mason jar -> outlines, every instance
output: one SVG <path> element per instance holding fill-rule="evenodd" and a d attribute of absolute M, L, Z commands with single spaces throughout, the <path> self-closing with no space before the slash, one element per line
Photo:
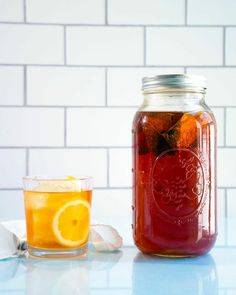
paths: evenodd
<path fill-rule="evenodd" d="M 143 103 L 136 113 L 133 123 L 133 213 L 133 235 L 135 243 L 142 252 L 161 256 L 176 257 L 196 256 L 206 253 L 213 247 L 217 235 L 216 212 L 216 123 L 210 108 L 205 104 L 206 82 L 202 76 L 176 74 L 143 77 L 142 89 L 144 97 Z"/>

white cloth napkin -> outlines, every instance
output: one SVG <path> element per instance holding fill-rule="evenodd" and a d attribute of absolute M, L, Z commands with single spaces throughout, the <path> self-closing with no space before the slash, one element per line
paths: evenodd
<path fill-rule="evenodd" d="M 0 222 L 0 260 L 5 259 L 11 257 L 22 255 L 26 252 L 27 247 L 26 242 L 26 226 L 24 220 L 13 220 L 13 221 Z M 98 252 L 109 252 L 117 250 L 122 247 L 123 241 L 121 237 L 116 229 L 109 225 L 97 224 L 92 224 L 90 228 L 90 242 Z"/>

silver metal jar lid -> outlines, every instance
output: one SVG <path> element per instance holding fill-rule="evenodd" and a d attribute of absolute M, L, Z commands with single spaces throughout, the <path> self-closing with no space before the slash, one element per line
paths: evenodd
<path fill-rule="evenodd" d="M 164 75 L 148 76 L 143 78 L 142 81 L 142 90 L 145 92 L 166 91 L 170 91 L 174 88 L 175 90 L 176 88 L 183 89 L 200 92 L 204 93 L 207 87 L 206 86 L 206 80 L 204 76 L 197 75 L 175 74 L 162 74 Z"/>

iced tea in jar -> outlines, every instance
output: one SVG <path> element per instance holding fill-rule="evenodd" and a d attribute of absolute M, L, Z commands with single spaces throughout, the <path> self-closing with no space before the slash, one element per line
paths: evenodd
<path fill-rule="evenodd" d="M 136 113 L 133 124 L 133 234 L 135 243 L 142 252 L 170 257 L 181 257 L 201 255 L 209 251 L 214 245 L 217 233 L 216 216 L 216 124 L 213 114 L 205 102 L 206 82 L 204 78 L 200 76 L 177 74 L 171 75 L 161 75 L 143 78 L 143 88 L 144 100 L 142 105 Z"/>

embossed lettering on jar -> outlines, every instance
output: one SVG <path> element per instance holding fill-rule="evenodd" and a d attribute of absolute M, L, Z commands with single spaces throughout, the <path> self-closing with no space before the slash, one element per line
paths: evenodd
<path fill-rule="evenodd" d="M 213 114 L 205 102 L 206 83 L 204 78 L 200 76 L 175 74 L 177 75 L 162 75 L 143 78 L 143 84 L 144 102 L 135 115 L 133 126 L 133 234 L 136 245 L 142 252 L 171 257 L 196 256 L 208 252 L 214 245 L 217 233 L 216 216 L 216 124 Z"/>

